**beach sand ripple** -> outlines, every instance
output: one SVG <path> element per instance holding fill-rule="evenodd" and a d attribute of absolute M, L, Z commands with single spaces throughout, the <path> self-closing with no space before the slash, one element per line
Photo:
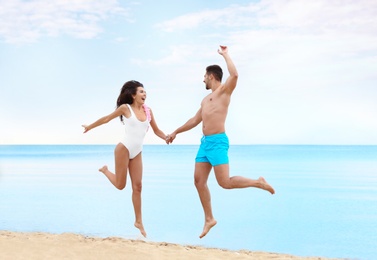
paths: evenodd
<path fill-rule="evenodd" d="M 25 233 L 4 231 L 0 231 L 0 259 L 52 259 L 56 260 L 63 259 L 115 259 L 142 260 L 146 259 L 151 260 L 180 259 L 185 260 L 230 259 L 283 260 L 327 260 L 330 258 L 316 257 L 301 257 L 283 254 L 264 252 L 255 252 L 243 250 L 236 251 L 188 245 L 184 245 L 162 242 L 148 242 L 141 240 L 132 240 L 116 237 L 98 238 L 69 233 L 58 234 L 42 233 L 38 232 L 30 233 Z"/>

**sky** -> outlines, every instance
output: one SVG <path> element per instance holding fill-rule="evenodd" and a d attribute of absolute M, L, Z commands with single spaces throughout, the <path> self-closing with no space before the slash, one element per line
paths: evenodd
<path fill-rule="evenodd" d="M 128 80 L 137 80 L 143 83 L 147 94 L 146 104 L 151 107 L 158 125 L 165 133 L 170 133 L 195 115 L 203 98 L 210 93 L 205 87 L 203 81 L 206 65 L 218 64 L 224 69 L 224 80 L 229 75 L 223 57 L 216 52 L 220 45 L 226 45 L 239 73 L 238 85 L 233 93 L 226 123 L 226 131 L 231 144 L 286 144 L 377 145 L 377 1 L 373 0 L 254 0 L 162 1 L 142 0 L 128 1 L 102 0 L 0 0 L 0 144 L 116 144 L 122 139 L 123 127 L 118 118 L 83 135 L 82 124 L 89 124 L 114 110 L 121 86 Z M 173 144 L 199 144 L 202 133 L 200 126 L 178 135 Z M 144 144 L 165 144 L 149 130 Z"/>

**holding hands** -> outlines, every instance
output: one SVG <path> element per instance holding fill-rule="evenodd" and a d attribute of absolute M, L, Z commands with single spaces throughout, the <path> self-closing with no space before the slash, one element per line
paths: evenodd
<path fill-rule="evenodd" d="M 173 132 L 172 134 L 168 134 L 165 139 L 166 143 L 168 144 L 172 143 L 176 136 L 176 133 Z"/>

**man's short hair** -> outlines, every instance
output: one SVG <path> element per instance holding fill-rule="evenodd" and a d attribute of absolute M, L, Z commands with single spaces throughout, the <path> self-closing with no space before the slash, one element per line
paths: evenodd
<path fill-rule="evenodd" d="M 208 75 L 212 74 L 216 80 L 220 81 L 220 82 L 222 81 L 223 73 L 223 72 L 220 66 L 218 65 L 211 65 L 207 67 L 206 70 L 207 75 Z"/>

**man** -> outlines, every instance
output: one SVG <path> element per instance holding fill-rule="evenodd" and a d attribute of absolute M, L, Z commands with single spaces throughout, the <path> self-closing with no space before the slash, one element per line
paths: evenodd
<path fill-rule="evenodd" d="M 213 216 L 212 212 L 210 192 L 207 185 L 209 174 L 213 166 L 218 185 L 226 189 L 254 187 L 268 191 L 272 194 L 275 193 L 274 189 L 267 183 L 263 177 L 255 180 L 239 176 L 229 177 L 228 151 L 229 145 L 228 139 L 225 133 L 225 122 L 230 102 L 231 95 L 237 85 L 238 74 L 235 66 L 229 55 L 227 46 L 220 46 L 218 52 L 225 60 L 230 75 L 224 84 L 221 84 L 223 73 L 221 67 L 217 65 L 207 66 L 204 78 L 206 89 L 213 91 L 203 99 L 200 107 L 195 116 L 190 119 L 167 137 L 167 142 L 172 143 L 177 134 L 187 131 L 195 127 L 201 122 L 203 135 L 200 147 L 196 157 L 194 178 L 196 187 L 201 201 L 205 216 L 205 222 L 200 238 L 204 237 L 217 222 Z"/>

